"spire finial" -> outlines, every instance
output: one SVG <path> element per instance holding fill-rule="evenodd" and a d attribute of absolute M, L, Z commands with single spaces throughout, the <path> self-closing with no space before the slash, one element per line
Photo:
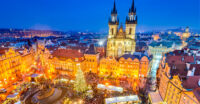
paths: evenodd
<path fill-rule="evenodd" d="M 112 14 L 117 14 L 117 12 L 115 0 L 114 1 L 114 6 L 112 12 Z"/>
<path fill-rule="evenodd" d="M 135 12 L 134 1 L 135 0 L 132 0 L 132 5 L 129 11 L 130 12 Z"/>
<path fill-rule="evenodd" d="M 134 9 L 134 0 L 132 2 L 132 9 Z"/>
<path fill-rule="evenodd" d="M 114 1 L 114 6 L 113 10 L 117 9 L 116 8 L 116 5 L 115 0 Z"/>

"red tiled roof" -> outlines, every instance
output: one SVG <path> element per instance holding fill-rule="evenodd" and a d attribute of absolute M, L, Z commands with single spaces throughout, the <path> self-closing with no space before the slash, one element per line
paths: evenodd
<path fill-rule="evenodd" d="M 183 87 L 186 89 L 194 89 L 200 87 L 198 84 L 199 79 L 200 81 L 200 76 L 192 76 L 188 77 L 184 80 L 182 82 Z"/>
<path fill-rule="evenodd" d="M 5 54 L 5 52 L 10 48 L 0 48 L 0 55 Z"/>
<path fill-rule="evenodd" d="M 193 70 L 191 69 L 195 68 L 195 72 L 194 75 L 199 76 L 200 76 L 200 64 L 192 64 L 191 63 L 190 68 L 189 70 Z"/>
<path fill-rule="evenodd" d="M 187 76 L 187 72 L 188 72 L 186 68 L 186 64 L 174 64 L 176 65 L 173 64 L 169 64 L 170 68 L 171 66 L 170 73 L 172 76 L 177 75 L 183 76 Z M 175 66 L 175 69 L 173 69 L 173 65 Z"/>
<path fill-rule="evenodd" d="M 170 68 L 171 66 L 170 73 L 172 76 L 176 75 L 180 75 L 182 77 L 187 76 L 188 71 L 186 65 L 187 64 L 174 64 L 173 63 L 169 64 Z M 193 70 L 194 66 L 195 67 L 195 71 L 194 76 L 200 76 L 200 64 L 191 64 L 189 70 Z M 175 67 L 175 69 L 173 69 L 173 64 Z"/>
<path fill-rule="evenodd" d="M 186 63 L 190 63 L 194 62 L 194 57 L 192 56 L 167 56 L 167 63 L 181 64 L 182 62 L 182 64 Z M 184 60 L 182 60 L 183 57 Z"/>
<path fill-rule="evenodd" d="M 71 58 L 72 59 L 79 58 L 83 57 L 83 53 L 79 52 L 78 50 L 66 49 L 59 49 L 55 51 L 51 54 L 55 57 L 64 58 Z"/>

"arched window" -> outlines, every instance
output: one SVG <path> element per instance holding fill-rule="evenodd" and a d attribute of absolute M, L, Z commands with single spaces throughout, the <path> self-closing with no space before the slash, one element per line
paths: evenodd
<path fill-rule="evenodd" d="M 133 33 L 132 32 L 132 28 L 129 29 L 129 34 Z"/>
<path fill-rule="evenodd" d="M 113 28 L 111 30 L 113 36 L 114 32 L 114 29 Z"/>

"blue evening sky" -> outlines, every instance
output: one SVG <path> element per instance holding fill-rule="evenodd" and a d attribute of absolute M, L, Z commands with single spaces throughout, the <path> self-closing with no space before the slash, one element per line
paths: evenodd
<path fill-rule="evenodd" d="M 108 29 L 108 19 L 110 15 L 111 10 L 113 7 L 113 0 L 0 0 L 0 28 L 22 28 L 31 29 L 29 28 L 38 29 L 48 29 L 65 31 L 74 30 L 87 31 L 106 32 Z M 137 31 L 143 31 L 159 29 L 163 29 L 189 26 L 191 28 L 196 29 L 200 29 L 200 0 L 135 0 L 135 5 L 137 9 L 138 20 L 138 24 Z M 125 19 L 128 14 L 128 11 L 131 6 L 132 0 L 116 0 L 116 2 L 120 23 L 125 23 Z"/>

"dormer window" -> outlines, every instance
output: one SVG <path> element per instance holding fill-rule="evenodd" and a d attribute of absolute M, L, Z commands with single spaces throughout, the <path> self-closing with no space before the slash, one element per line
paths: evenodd
<path fill-rule="evenodd" d="M 182 57 L 182 61 L 184 61 L 184 57 Z"/>
<path fill-rule="evenodd" d="M 176 66 L 174 65 L 173 64 L 172 69 L 176 69 Z"/>

